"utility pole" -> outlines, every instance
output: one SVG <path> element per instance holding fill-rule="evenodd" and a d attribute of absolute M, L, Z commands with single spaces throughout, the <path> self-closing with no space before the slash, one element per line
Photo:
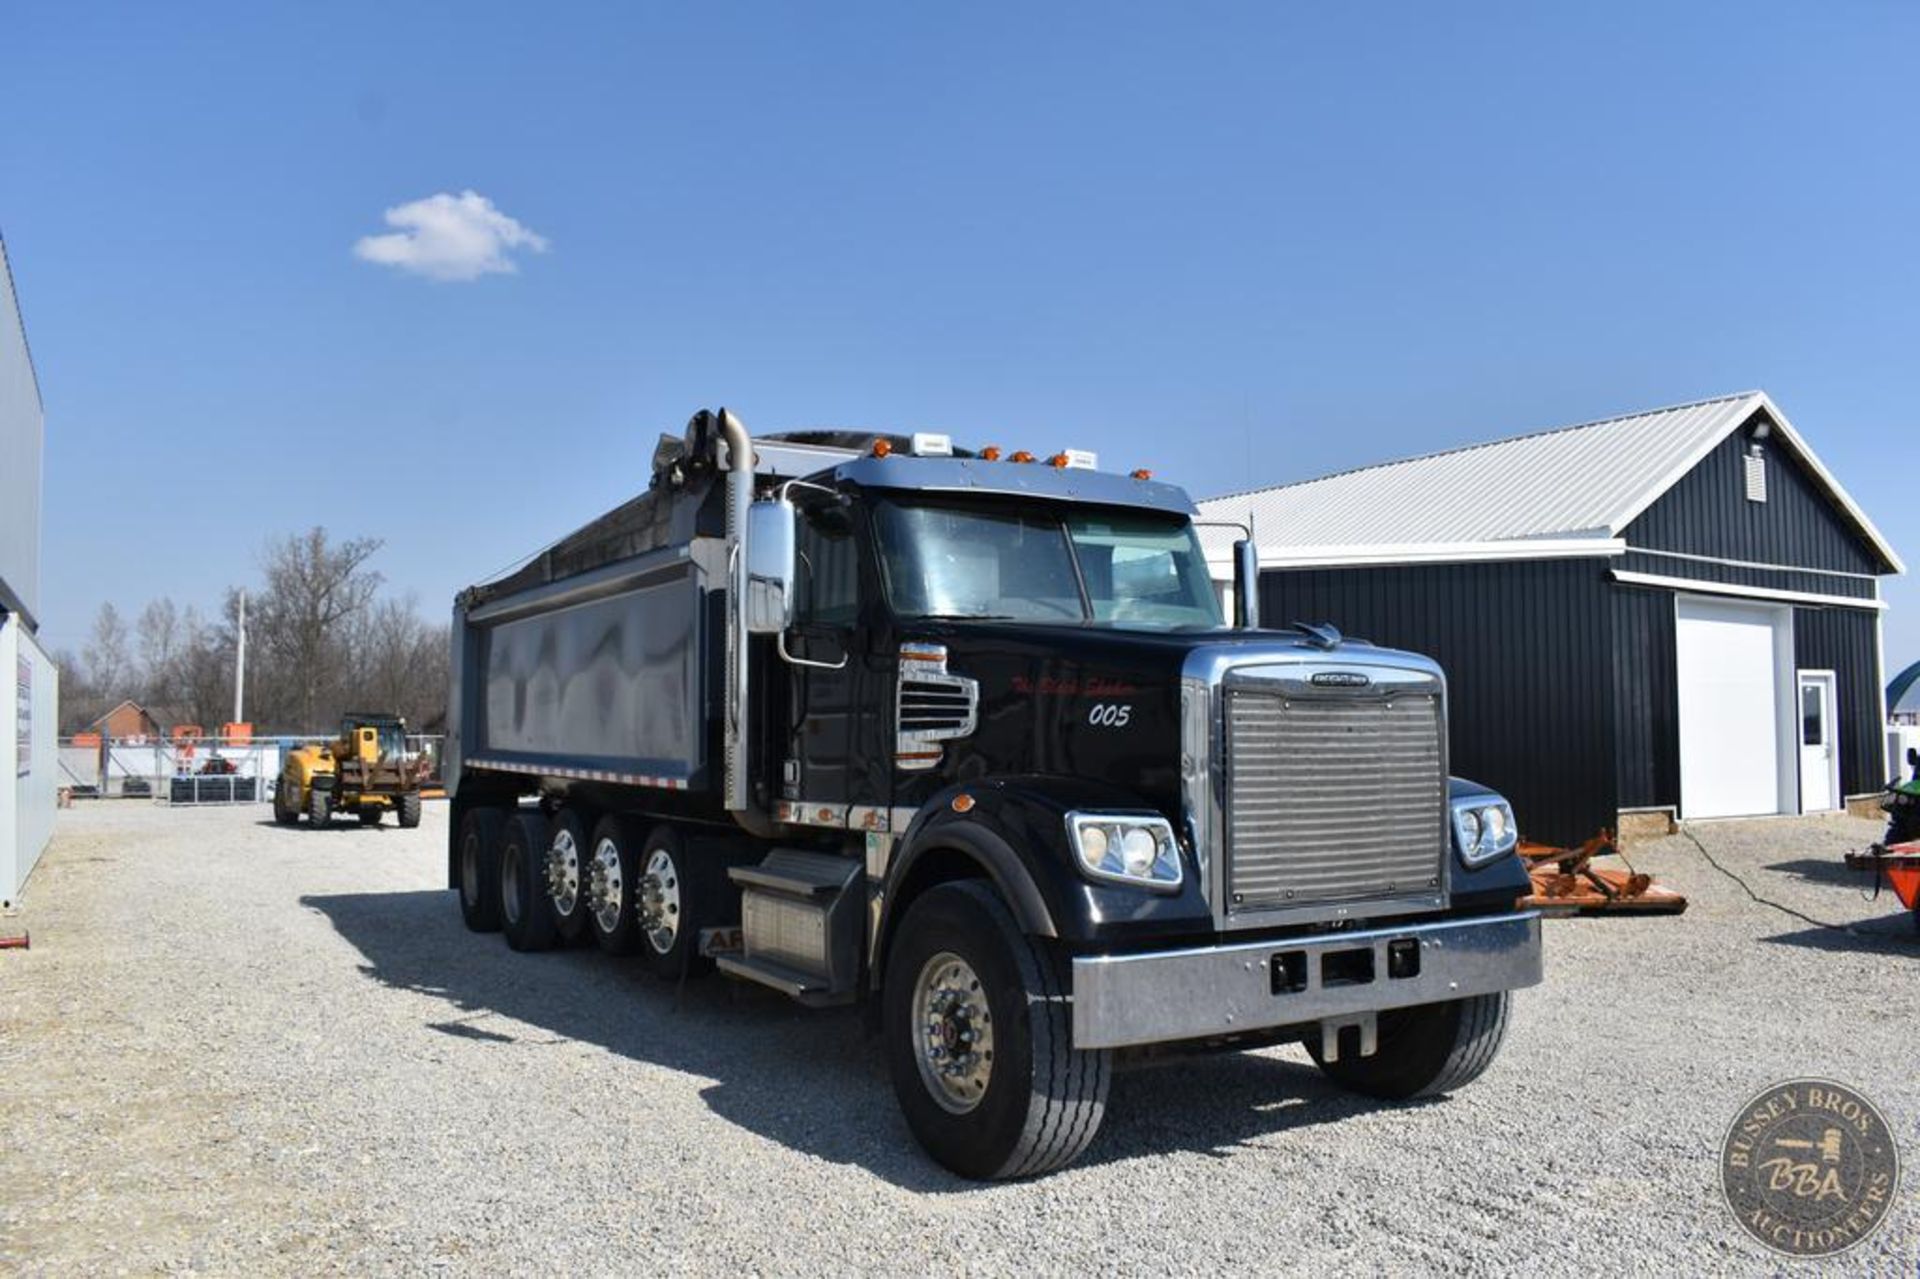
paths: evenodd
<path fill-rule="evenodd" d="M 243 724 L 244 681 L 246 646 L 246 593 L 244 589 L 239 592 L 236 643 L 236 657 L 233 722 Z"/>

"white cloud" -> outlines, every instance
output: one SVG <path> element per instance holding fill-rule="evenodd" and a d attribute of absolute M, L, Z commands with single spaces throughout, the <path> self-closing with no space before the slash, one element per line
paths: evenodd
<path fill-rule="evenodd" d="M 470 281 L 488 273 L 514 273 L 518 268 L 509 250 L 547 251 L 549 241 L 500 211 L 487 198 L 469 189 L 457 195 L 440 193 L 385 210 L 384 221 L 396 231 L 363 237 L 353 246 L 356 257 L 442 281 Z"/>

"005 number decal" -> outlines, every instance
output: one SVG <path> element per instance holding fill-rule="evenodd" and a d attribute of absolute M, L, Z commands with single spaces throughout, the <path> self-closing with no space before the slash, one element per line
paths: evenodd
<path fill-rule="evenodd" d="M 1118 728 L 1126 726 L 1130 719 L 1132 706 L 1125 704 L 1099 703 L 1091 706 L 1088 717 L 1088 723 L 1093 726 Z"/>

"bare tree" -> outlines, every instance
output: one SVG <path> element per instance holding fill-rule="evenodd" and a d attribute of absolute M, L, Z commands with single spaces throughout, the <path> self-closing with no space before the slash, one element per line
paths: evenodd
<path fill-rule="evenodd" d="M 129 650 L 127 629 L 118 611 L 111 602 L 104 602 L 97 613 L 90 638 L 84 651 L 84 658 L 89 681 L 104 697 L 129 697 L 135 690 L 129 686 L 136 674 Z"/>
<path fill-rule="evenodd" d="M 169 704 L 179 700 L 177 678 L 182 632 L 180 611 L 171 599 L 161 598 L 149 602 L 140 613 L 136 626 L 140 662 L 143 668 L 144 684 L 141 697 L 149 706 Z"/>
<path fill-rule="evenodd" d="M 382 544 L 378 539 L 355 539 L 332 544 L 325 529 L 317 526 L 304 534 L 289 536 L 269 546 L 265 566 L 266 586 L 253 611 L 249 630 L 279 685 L 293 692 L 290 709 L 304 731 L 311 731 L 318 723 L 326 702 L 338 691 L 350 667 L 347 653 L 352 621 L 370 604 L 383 578 L 366 563 Z"/>
<path fill-rule="evenodd" d="M 444 719 L 444 708 L 448 690 L 447 630 L 432 626 L 419 615 L 417 597 L 409 596 L 403 601 L 385 600 L 370 610 L 355 640 L 358 694 L 368 710 L 389 711 L 403 715 L 411 727 L 423 729 Z"/>
<path fill-rule="evenodd" d="M 366 538 L 334 544 L 322 528 L 272 542 L 265 555 L 265 589 L 250 593 L 246 705 L 248 717 L 264 733 L 305 733 L 331 727 L 349 708 L 400 713 L 417 731 L 436 732 L 445 724 L 449 671 L 448 628 L 422 618 L 416 598 L 378 600 L 381 576 L 368 565 L 380 542 Z M 136 623 L 137 659 L 126 626 L 112 603 L 103 605 L 82 656 L 57 655 L 63 671 L 63 717 L 69 732 L 82 727 L 121 698 L 134 695 L 153 707 L 210 728 L 225 722 L 231 712 L 238 629 L 238 590 L 230 590 L 214 621 L 165 597 L 147 602 Z"/>

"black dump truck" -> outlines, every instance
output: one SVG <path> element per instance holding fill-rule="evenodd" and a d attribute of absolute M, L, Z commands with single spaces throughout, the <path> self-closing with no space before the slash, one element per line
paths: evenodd
<path fill-rule="evenodd" d="M 1330 1079 L 1389 1100 L 1447 1092 L 1484 1072 L 1503 1041 L 1511 991 L 1541 979 L 1539 918 L 1514 906 L 1526 889 L 1510 806 L 1490 790 L 1448 776 L 1447 683 L 1432 660 L 1342 637 L 1330 626 L 1259 627 L 1253 547 L 1235 542 L 1229 626 L 1185 493 L 1144 473 L 1104 474 L 1083 453 L 965 452 L 940 436 L 796 432 L 754 440 L 726 410 L 696 414 L 683 437 L 662 437 L 648 489 L 501 579 L 461 592 L 454 610 L 448 874 L 467 924 L 529 951 L 589 939 L 675 980 L 714 968 L 815 1006 L 867 1003 L 908 1125 L 935 1160 L 970 1178 L 1011 1178 L 1059 1169 L 1085 1150 L 1101 1122 L 1114 1060 L 1152 1049 L 1230 1049 L 1299 1040 Z"/>

